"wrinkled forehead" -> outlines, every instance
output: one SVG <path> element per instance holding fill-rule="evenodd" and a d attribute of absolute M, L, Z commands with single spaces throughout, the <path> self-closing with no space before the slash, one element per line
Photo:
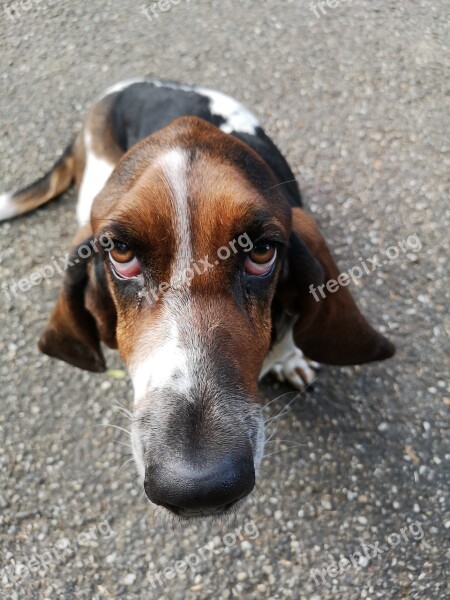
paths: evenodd
<path fill-rule="evenodd" d="M 166 253 L 174 250 L 180 239 L 189 240 L 195 255 L 205 254 L 213 248 L 227 243 L 238 235 L 245 232 L 251 235 L 253 231 L 267 230 L 282 237 L 288 237 L 291 216 L 283 203 L 277 202 L 277 197 L 267 186 L 267 175 L 262 173 L 260 179 L 253 169 L 252 177 L 239 165 L 209 153 L 182 147 L 172 147 L 157 152 L 133 174 L 129 188 L 123 186 L 119 193 L 109 195 L 107 190 L 94 206 L 93 221 L 97 229 L 108 219 L 119 227 L 124 229 L 124 234 L 140 243 L 150 245 L 163 244 Z M 114 176 L 109 185 L 119 187 L 122 182 L 120 175 L 115 182 Z"/>

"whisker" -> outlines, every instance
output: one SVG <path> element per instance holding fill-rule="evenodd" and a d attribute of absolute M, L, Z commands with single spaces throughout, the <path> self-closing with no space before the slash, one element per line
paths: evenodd
<path fill-rule="evenodd" d="M 131 453 L 127 453 L 125 454 L 120 456 L 119 460 L 120 460 L 127 457 L 132 456 L 134 455 Z"/>
<path fill-rule="evenodd" d="M 284 398 L 286 396 L 290 396 L 288 395 L 294 394 L 294 398 L 292 399 L 294 399 L 299 395 L 295 392 L 289 392 L 280 396 L 279 396 L 272 401 L 266 404 L 264 408 L 263 406 L 263 409 L 271 404 L 276 400 L 280 400 Z M 266 420 L 266 421 L 273 417 L 277 412 L 278 409 L 276 408 L 275 407 L 269 416 Z"/>
<path fill-rule="evenodd" d="M 297 395 L 285 406 L 284 406 L 278 414 L 274 416 L 272 416 L 265 421 L 265 425 L 267 426 L 267 424 L 272 422 L 284 416 L 290 412 L 291 412 L 294 402 L 299 398 L 299 394 L 295 394 Z"/>
<path fill-rule="evenodd" d="M 118 445 L 122 445 L 129 448 L 132 448 L 132 445 L 121 441 L 119 440 L 113 440 L 113 443 Z"/>
<path fill-rule="evenodd" d="M 132 413 L 128 410 L 121 406 L 117 406 L 116 404 L 116 407 L 121 414 L 131 421 L 133 421 L 134 417 Z"/>
<path fill-rule="evenodd" d="M 286 184 L 289 183 L 304 181 L 309 181 L 307 180 L 315 179 L 311 176 L 303 176 L 293 179 L 284 181 L 268 188 L 264 191 L 268 191 L 275 188 Z"/>
<path fill-rule="evenodd" d="M 130 431 L 120 426 L 112 424 L 108 424 L 104 425 L 101 426 L 105 427 L 111 427 L 124 432 L 130 436 L 132 435 Z"/>
<path fill-rule="evenodd" d="M 163 507 L 159 506 L 158 505 L 154 511 L 154 522 L 156 526 L 158 523 L 158 518 L 159 520 L 161 525 L 163 525 L 165 521 L 168 522 L 170 515 L 171 514 L 166 511 L 165 511 Z"/>
<path fill-rule="evenodd" d="M 124 403 L 119 400 L 116 400 L 116 403 L 115 401 L 114 406 L 117 406 L 122 408 L 127 411 L 131 413 L 132 412 Z"/>
<path fill-rule="evenodd" d="M 289 391 L 291 392 L 286 392 L 276 397 L 269 401 L 263 406 L 262 407 L 262 411 L 274 402 L 278 400 L 280 400 L 286 396 L 293 394 L 297 395 L 297 392 Z"/>
<path fill-rule="evenodd" d="M 251 492 L 250 495 L 251 499 L 254 500 L 256 507 L 259 503 L 259 500 L 254 492 Z"/>
<path fill-rule="evenodd" d="M 269 443 L 281 443 L 285 444 L 287 443 L 292 444 L 296 446 L 300 446 L 304 447 L 308 445 L 296 442 L 293 440 L 287 440 L 275 439 L 270 442 L 266 442 L 266 446 Z"/>
<path fill-rule="evenodd" d="M 126 464 L 134 460 L 134 457 L 131 457 L 123 463 L 116 473 L 116 478 L 119 475 Z"/>
<path fill-rule="evenodd" d="M 267 444 L 271 441 L 273 437 L 276 433 L 278 428 L 278 424 L 277 422 L 273 431 L 269 436 L 265 442 L 265 444 Z"/>
<path fill-rule="evenodd" d="M 315 379 L 306 385 L 300 392 L 296 392 L 294 398 L 285 406 L 281 410 L 278 414 L 279 415 L 271 416 L 264 421 L 264 425 L 267 425 L 273 421 L 282 417 L 291 412 L 293 405 L 294 401 L 298 399 L 301 395 L 305 394 L 308 389 L 312 386 L 317 379 L 317 376 Z"/>
<path fill-rule="evenodd" d="M 290 448 L 284 448 L 279 450 L 278 450 L 269 454 L 267 454 L 262 457 L 263 459 L 271 457 L 275 455 L 284 451 L 288 450 Z"/>

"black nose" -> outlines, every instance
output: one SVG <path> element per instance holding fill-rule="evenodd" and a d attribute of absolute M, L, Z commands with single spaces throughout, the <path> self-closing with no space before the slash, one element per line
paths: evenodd
<path fill-rule="evenodd" d="M 186 516 L 203 516 L 220 513 L 228 509 L 235 503 L 249 494 L 255 485 L 255 471 L 252 457 L 228 456 L 217 461 L 213 461 L 201 466 L 192 462 L 173 462 L 164 466 L 147 465 L 144 488 L 149 499 L 156 504 L 163 506 L 176 514 Z"/>

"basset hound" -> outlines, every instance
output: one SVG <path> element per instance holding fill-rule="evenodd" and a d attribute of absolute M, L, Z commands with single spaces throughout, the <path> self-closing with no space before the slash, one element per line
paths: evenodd
<path fill-rule="evenodd" d="M 254 115 L 237 101 L 217 91 L 151 79 L 134 79 L 110 87 L 90 108 L 83 129 L 47 175 L 19 192 L 0 195 L 0 219 L 11 218 L 29 211 L 57 197 L 75 182 L 79 188 L 77 215 L 80 227 L 72 246 L 71 259 L 57 303 L 38 345 L 43 352 L 80 368 L 98 372 L 106 370 L 100 342 L 119 351 L 133 382 L 135 400 L 132 434 L 133 454 L 149 500 L 184 518 L 218 515 L 240 506 L 253 488 L 264 445 L 264 426 L 258 398 L 258 380 L 270 371 L 299 389 L 314 378 L 315 361 L 344 366 L 385 359 L 394 355 L 394 346 L 368 324 L 345 286 L 317 302 L 308 290 L 338 276 L 339 271 L 315 222 L 303 209 L 299 189 L 287 161 L 261 127 Z M 80 259 L 79 246 L 102 238 L 111 240 L 111 246 L 96 244 L 97 252 Z"/>

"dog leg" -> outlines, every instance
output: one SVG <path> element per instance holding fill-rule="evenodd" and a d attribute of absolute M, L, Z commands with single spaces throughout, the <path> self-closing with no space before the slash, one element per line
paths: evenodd
<path fill-rule="evenodd" d="M 264 377 L 268 373 L 272 374 L 281 382 L 287 382 L 292 385 L 295 389 L 302 390 L 316 379 L 319 367 L 318 363 L 305 357 L 302 351 L 296 347 L 293 339 L 292 328 L 290 328 L 281 340 L 275 344 L 265 359 L 261 373 L 260 378 Z"/>

